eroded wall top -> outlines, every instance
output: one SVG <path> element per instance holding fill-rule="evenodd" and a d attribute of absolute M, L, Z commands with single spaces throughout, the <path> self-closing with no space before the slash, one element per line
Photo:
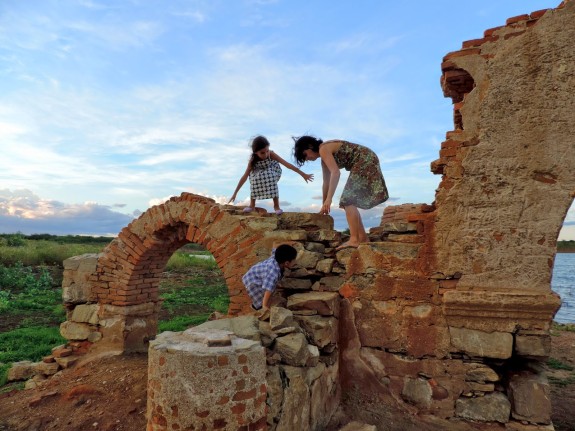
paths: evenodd
<path fill-rule="evenodd" d="M 575 193 L 575 95 L 575 50 L 573 44 L 575 37 L 575 1 L 563 2 L 558 8 L 508 19 L 506 25 L 485 31 L 484 38 L 465 42 L 462 49 L 444 57 L 442 83 L 445 95 L 454 101 L 454 130 L 449 132 L 440 152 L 440 159 L 432 163 L 432 171 L 444 175 L 436 197 L 435 245 L 439 272 L 446 274 L 462 273 L 457 289 L 476 289 L 498 291 L 519 290 L 548 290 L 558 234 Z"/>

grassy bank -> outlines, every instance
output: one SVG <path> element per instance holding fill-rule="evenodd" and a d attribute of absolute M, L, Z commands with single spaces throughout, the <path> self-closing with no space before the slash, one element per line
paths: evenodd
<path fill-rule="evenodd" d="M 65 319 L 65 312 L 62 302 L 62 261 L 70 257 L 86 253 L 99 253 L 110 242 L 111 238 L 70 237 L 32 238 L 17 234 L 13 235 L 0 235 L 0 386 L 4 385 L 7 370 L 12 362 L 24 360 L 38 361 L 50 353 L 52 348 L 65 342 L 59 333 L 59 326 Z M 159 318 L 159 331 L 181 331 L 190 326 L 204 322 L 213 311 L 227 312 L 229 299 L 223 275 L 212 258 L 205 259 L 189 255 L 210 255 L 193 244 L 175 252 L 168 263 L 160 284 L 160 295 L 164 301 Z"/>

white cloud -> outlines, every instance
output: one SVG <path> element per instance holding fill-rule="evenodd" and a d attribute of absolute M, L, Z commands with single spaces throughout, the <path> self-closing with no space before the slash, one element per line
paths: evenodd
<path fill-rule="evenodd" d="M 44 233 L 59 235 L 77 234 L 100 235 L 116 235 L 121 229 L 132 221 L 133 217 L 113 211 L 108 207 L 92 202 L 87 202 L 79 204 L 68 204 L 52 200 L 43 199 L 28 190 L 19 190 L 11 191 L 3 188 L 0 192 L 0 224 L 2 233 L 10 233 L 21 232 L 25 234 Z"/>

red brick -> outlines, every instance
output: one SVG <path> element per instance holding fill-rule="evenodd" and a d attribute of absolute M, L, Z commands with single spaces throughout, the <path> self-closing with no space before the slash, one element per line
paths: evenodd
<path fill-rule="evenodd" d="M 227 422 L 225 419 L 221 418 L 219 419 L 215 419 L 213 422 L 213 430 L 225 428 L 227 424 Z"/>
<path fill-rule="evenodd" d="M 528 14 L 523 14 L 521 15 L 509 18 L 506 21 L 506 25 L 514 24 L 523 21 L 525 21 L 530 18 Z"/>
<path fill-rule="evenodd" d="M 237 403 L 231 408 L 231 412 L 234 414 L 239 414 L 243 413 L 246 409 L 246 407 L 245 403 Z"/>
<path fill-rule="evenodd" d="M 255 398 L 256 394 L 256 389 L 254 388 L 248 391 L 239 391 L 233 396 L 232 400 L 235 401 L 242 401 Z"/>
<path fill-rule="evenodd" d="M 229 402 L 230 398 L 227 396 L 222 396 L 216 403 L 216 404 L 221 405 L 227 404 Z"/>
<path fill-rule="evenodd" d="M 478 48 L 469 48 L 471 49 L 466 49 L 452 52 L 448 53 L 443 59 L 444 63 L 447 60 L 458 57 L 477 54 L 480 54 L 481 50 Z"/>
<path fill-rule="evenodd" d="M 544 15 L 549 9 L 544 9 L 540 10 L 534 11 L 529 14 L 529 17 L 532 19 L 538 19 Z"/>

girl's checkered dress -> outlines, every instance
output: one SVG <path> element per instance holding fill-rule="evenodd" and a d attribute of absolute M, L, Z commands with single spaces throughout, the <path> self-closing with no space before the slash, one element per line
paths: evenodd
<path fill-rule="evenodd" d="M 279 197 L 278 182 L 281 176 L 281 168 L 279 162 L 270 158 L 264 160 L 258 161 L 252 169 L 249 175 L 250 183 L 251 198 L 256 200 L 276 198 Z"/>

